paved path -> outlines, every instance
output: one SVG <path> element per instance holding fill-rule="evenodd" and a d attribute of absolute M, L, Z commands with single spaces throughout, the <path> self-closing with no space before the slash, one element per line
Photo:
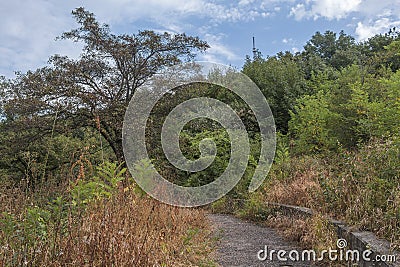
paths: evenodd
<path fill-rule="evenodd" d="M 260 261 L 257 256 L 258 252 L 268 246 L 268 251 L 275 250 L 275 251 L 284 250 L 288 252 L 295 249 L 301 253 L 301 250 L 296 245 L 286 240 L 278 234 L 276 230 L 270 228 L 259 226 L 255 224 L 241 220 L 229 215 L 211 214 L 208 216 L 212 223 L 215 232 L 217 236 L 220 236 L 217 252 L 217 263 L 224 267 L 243 266 L 241 267 L 276 266 L 310 266 L 309 263 L 294 262 L 286 261 L 288 262 L 278 261 L 275 253 L 273 261 L 268 260 Z M 259 256 L 263 257 L 264 253 Z"/>

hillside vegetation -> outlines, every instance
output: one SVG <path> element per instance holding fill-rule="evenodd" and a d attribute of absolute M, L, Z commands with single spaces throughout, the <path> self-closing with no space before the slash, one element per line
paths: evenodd
<path fill-rule="evenodd" d="M 304 47 L 304 51 L 295 55 L 286 52 L 270 57 L 248 60 L 242 70 L 257 83 L 268 99 L 275 117 L 278 131 L 277 148 L 274 163 L 260 191 L 243 198 L 249 200 L 244 208 L 238 207 L 238 213 L 252 218 L 264 220 L 268 217 L 264 202 L 275 202 L 309 207 L 324 215 L 343 220 L 361 230 L 371 231 L 391 242 L 393 248 L 399 248 L 400 244 L 400 63 L 400 35 L 392 30 L 388 33 L 377 35 L 362 43 L 356 43 L 354 39 L 342 32 L 338 35 L 332 32 L 316 33 Z M 230 207 L 235 204 L 218 203 L 217 207 Z M 298 236 L 300 242 L 302 237 Z"/>
<path fill-rule="evenodd" d="M 79 27 L 63 34 L 60 38 L 84 43 L 82 55 L 76 60 L 56 54 L 49 59 L 49 64 L 39 69 L 17 74 L 15 79 L 0 79 L 0 243 L 0 265 L 13 266 L 27 265 L 32 266 L 97 265 L 112 266 L 213 266 L 211 259 L 213 239 L 203 210 L 177 208 L 162 204 L 146 195 L 135 183 L 125 167 L 122 145 L 122 126 L 125 110 L 135 91 L 152 76 L 171 65 L 192 60 L 209 47 L 205 41 L 185 34 L 162 34 L 146 30 L 133 34 L 114 35 L 108 26 L 100 24 L 92 14 L 81 7 L 72 12 Z M 364 230 L 369 230 L 390 241 L 394 249 L 400 246 L 400 34 L 394 29 L 361 42 L 342 32 L 315 33 L 299 53 L 281 52 L 274 56 L 247 57 L 241 71 L 256 83 L 268 101 L 275 119 L 277 134 L 277 147 L 273 165 L 260 189 L 250 194 L 247 189 L 260 156 L 260 136 L 257 120 L 245 102 L 225 88 L 207 84 L 193 84 L 167 93 L 153 109 L 148 121 L 146 145 L 152 162 L 160 173 L 170 181 L 185 186 L 200 186 L 212 181 L 222 173 L 229 160 L 231 146 L 228 134 L 218 123 L 207 119 L 194 120 L 186 125 L 180 135 L 180 147 L 186 158 L 199 159 L 201 141 L 206 138 L 214 139 L 218 150 L 214 162 L 205 170 L 195 173 L 178 170 L 168 161 L 163 153 L 159 136 L 164 119 L 176 105 L 190 98 L 205 96 L 223 101 L 234 109 L 246 127 L 250 140 L 250 152 L 248 166 L 239 184 L 226 196 L 212 205 L 213 210 L 233 212 L 262 221 L 271 219 L 264 202 L 277 202 L 310 207 L 319 212 L 315 227 L 321 227 L 319 219 L 328 214 Z M 152 175 L 144 169 L 142 175 Z"/>

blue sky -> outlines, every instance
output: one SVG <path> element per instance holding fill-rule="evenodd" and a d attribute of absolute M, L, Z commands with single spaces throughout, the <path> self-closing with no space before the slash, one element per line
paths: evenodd
<path fill-rule="evenodd" d="M 70 13 L 72 9 L 81 6 L 96 14 L 98 21 L 110 24 L 112 30 L 117 33 L 135 33 L 143 28 L 162 32 L 166 31 L 174 33 L 182 32 L 199 37 L 209 43 L 211 47 L 207 53 L 198 57 L 199 60 L 207 60 L 235 66 L 241 69 L 246 55 L 250 55 L 252 47 L 252 36 L 256 37 L 256 46 L 264 56 L 287 50 L 292 52 L 301 51 L 304 44 L 317 31 L 324 32 L 329 29 L 338 32 L 343 29 L 347 34 L 353 35 L 358 41 L 362 41 L 378 33 L 385 33 L 392 27 L 400 28 L 400 1 L 386 0 L 244 0 L 237 1 L 219 0 L 126 0 L 82 1 L 70 0 L 66 1 L 36 0 L 16 0 L 12 1 L 2 1 L 0 8 L 0 74 L 12 78 L 14 71 L 25 71 L 44 66 L 50 56 L 56 53 L 76 57 L 80 54 L 80 45 L 67 41 L 55 41 L 56 36 L 77 26 Z"/>

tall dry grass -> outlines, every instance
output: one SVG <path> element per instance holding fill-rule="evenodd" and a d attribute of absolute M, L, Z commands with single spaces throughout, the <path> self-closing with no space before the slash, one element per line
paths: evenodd
<path fill-rule="evenodd" d="M 75 207 L 71 203 L 67 185 L 57 187 L 44 186 L 36 193 L 28 193 L 22 189 L 15 186 L 5 186 L 1 188 L 0 203 L 0 266 L 213 266 L 210 256 L 213 249 L 212 235 L 207 220 L 203 211 L 199 209 L 189 209 L 173 207 L 159 202 L 146 196 L 142 196 L 135 193 L 132 187 L 117 190 L 111 197 L 101 198 L 86 205 L 84 209 Z"/>
<path fill-rule="evenodd" d="M 206 260 L 207 254 L 211 251 L 210 234 L 205 216 L 202 210 L 177 208 L 163 204 L 147 197 L 137 197 L 129 192 L 123 192 L 108 201 L 100 202 L 94 204 L 80 222 L 61 243 L 61 256 L 54 261 L 54 265 L 61 265 L 68 263 L 77 266 L 191 266 L 196 266 Z"/>

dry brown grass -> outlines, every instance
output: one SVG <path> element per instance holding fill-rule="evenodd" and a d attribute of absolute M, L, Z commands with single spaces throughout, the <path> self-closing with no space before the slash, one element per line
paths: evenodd
<path fill-rule="evenodd" d="M 395 146 L 390 142 L 375 140 L 354 151 L 342 151 L 329 157 L 316 157 L 300 156 L 288 158 L 285 162 L 273 166 L 263 188 L 257 194 L 261 195 L 259 202 L 274 202 L 307 207 L 312 209 L 320 214 L 344 221 L 355 228 L 362 230 L 374 232 L 377 236 L 388 240 L 394 249 L 400 249 L 400 184 L 399 145 Z"/>
<path fill-rule="evenodd" d="M 319 162 L 311 158 L 305 157 L 301 159 L 291 159 L 282 166 L 271 170 L 268 180 L 263 189 L 264 202 L 273 202 L 307 207 L 319 210 L 323 209 L 325 207 L 320 204 L 324 202 L 322 190 L 319 180 L 321 176 L 327 177 L 330 174 L 322 168 Z M 278 177 L 283 173 L 284 177 L 283 179 Z"/>
<path fill-rule="evenodd" d="M 99 266 L 103 265 L 112 266 L 195 266 L 202 261 L 210 250 L 209 235 L 209 230 L 204 214 L 201 210 L 176 208 L 161 203 L 147 197 L 139 198 L 129 193 L 121 193 L 110 201 L 95 204 L 83 219 L 79 228 L 71 232 L 70 236 L 63 240 L 63 254 L 55 263 L 61 265 L 67 262 L 76 266 Z"/>
<path fill-rule="evenodd" d="M 121 190 L 112 197 L 99 200 L 89 204 L 84 210 L 73 210 L 69 205 L 64 205 L 62 209 L 54 211 L 53 205 L 48 217 L 44 216 L 49 209 L 45 202 L 39 203 L 35 202 L 32 195 L 27 195 L 16 188 L 2 188 L 1 201 L 0 230 L 0 266 L 213 266 L 210 256 L 213 249 L 212 235 L 204 211 L 197 209 L 190 209 L 173 207 L 159 202 L 146 196 L 138 196 L 131 189 Z M 36 216 L 41 219 L 31 218 L 27 215 L 30 208 Z M 13 214 L 13 219 L 7 218 L 8 214 Z M 57 217 L 58 212 L 67 214 Z M 39 209 L 37 205 L 42 205 Z"/>
<path fill-rule="evenodd" d="M 311 247 L 317 249 L 326 249 L 330 247 L 332 248 L 336 247 L 336 243 L 335 243 L 337 239 L 335 229 L 329 222 L 327 219 L 320 215 L 315 215 L 309 218 L 301 217 L 290 216 L 284 215 L 277 214 L 269 216 L 266 222 L 268 226 L 277 228 L 284 236 L 290 239 L 298 242 L 305 248 Z"/>
<path fill-rule="evenodd" d="M 335 228 L 331 225 L 327 219 L 320 215 L 315 215 L 308 218 L 275 214 L 268 217 L 266 221 L 267 226 L 276 228 L 282 234 L 289 239 L 296 241 L 305 249 L 313 249 L 317 252 L 317 256 L 322 250 L 333 249 L 337 249 L 336 244 L 337 238 Z M 346 262 L 330 261 L 327 258 L 321 261 L 314 262 L 315 266 L 329 266 L 331 267 L 348 266 Z"/>

